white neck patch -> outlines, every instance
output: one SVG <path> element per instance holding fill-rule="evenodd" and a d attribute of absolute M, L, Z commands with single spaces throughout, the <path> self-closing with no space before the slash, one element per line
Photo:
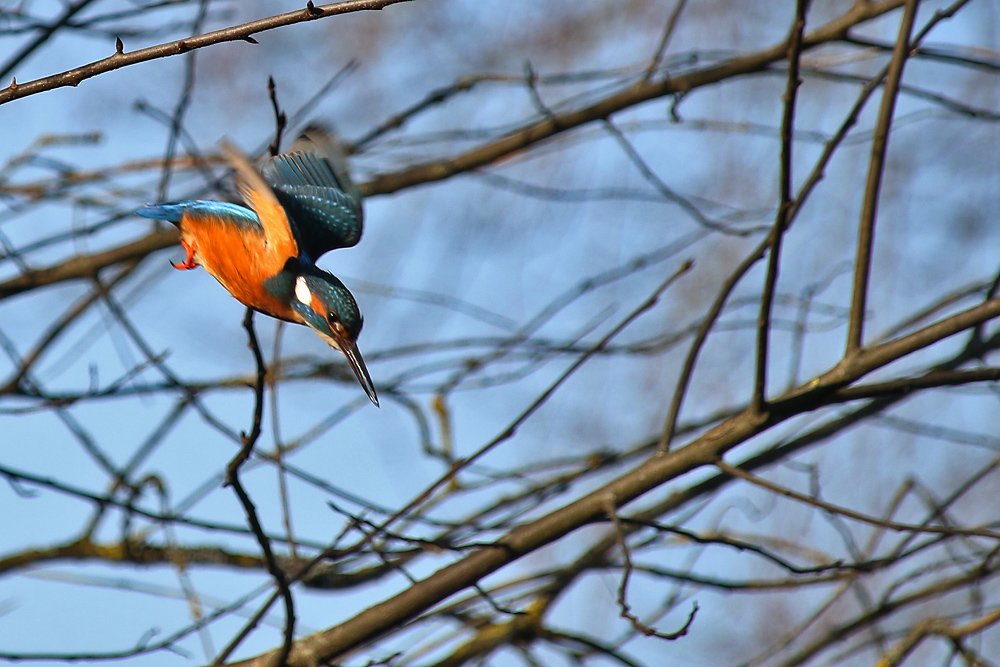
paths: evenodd
<path fill-rule="evenodd" d="M 299 276 L 296 281 L 295 286 L 295 296 L 303 305 L 310 305 L 312 300 L 312 295 L 303 276 Z"/>

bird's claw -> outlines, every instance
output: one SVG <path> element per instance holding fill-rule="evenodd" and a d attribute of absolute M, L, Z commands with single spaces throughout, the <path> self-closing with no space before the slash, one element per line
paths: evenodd
<path fill-rule="evenodd" d="M 179 270 L 188 270 L 196 268 L 198 265 L 194 260 L 194 255 L 195 251 L 193 247 L 186 242 L 182 240 L 181 243 L 186 252 L 186 260 L 182 263 L 170 262 L 173 267 Z"/>

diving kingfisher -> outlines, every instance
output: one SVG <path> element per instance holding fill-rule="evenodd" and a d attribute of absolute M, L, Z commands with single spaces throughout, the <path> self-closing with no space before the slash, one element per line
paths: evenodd
<path fill-rule="evenodd" d="M 271 157 L 259 173 L 245 155 L 224 140 L 221 149 L 235 171 L 237 187 L 246 206 L 225 202 L 194 200 L 171 204 L 146 204 L 135 212 L 142 217 L 168 221 L 178 226 L 186 256 L 185 262 L 171 264 L 182 271 L 202 265 L 233 297 L 250 308 L 279 319 L 309 326 L 327 343 L 344 354 L 360 384 L 376 407 L 380 403 L 356 342 L 364 321 L 353 295 L 337 277 L 317 267 L 314 262 L 328 250 L 356 246 L 363 231 L 361 193 L 351 179 L 341 147 L 326 131 L 311 126 L 292 145 L 289 152 Z"/>

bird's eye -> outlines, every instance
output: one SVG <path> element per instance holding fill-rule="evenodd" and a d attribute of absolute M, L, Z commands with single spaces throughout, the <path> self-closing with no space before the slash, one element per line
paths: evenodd
<path fill-rule="evenodd" d="M 327 315 L 327 320 L 331 326 L 339 321 L 339 317 L 336 312 L 331 311 Z"/>

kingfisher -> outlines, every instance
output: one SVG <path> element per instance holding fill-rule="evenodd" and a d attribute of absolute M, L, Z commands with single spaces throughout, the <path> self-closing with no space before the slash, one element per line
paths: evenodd
<path fill-rule="evenodd" d="M 329 345 L 343 353 L 366 394 L 375 406 L 379 405 L 376 392 L 356 342 L 364 321 L 353 295 L 337 277 L 317 267 L 315 261 L 327 251 L 357 245 L 363 230 L 363 213 L 360 192 L 351 179 L 344 154 L 338 142 L 322 128 L 310 127 L 293 143 L 288 152 L 271 157 L 258 172 L 247 157 L 227 141 L 221 143 L 223 153 L 235 171 L 237 188 L 246 206 L 227 202 L 196 200 L 170 204 L 146 204 L 135 211 L 139 216 L 171 222 L 179 228 L 185 261 L 171 264 L 179 270 L 190 270 L 200 265 L 240 302 L 257 311 L 282 320 L 309 326 Z"/>

